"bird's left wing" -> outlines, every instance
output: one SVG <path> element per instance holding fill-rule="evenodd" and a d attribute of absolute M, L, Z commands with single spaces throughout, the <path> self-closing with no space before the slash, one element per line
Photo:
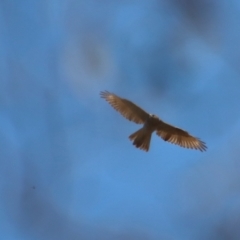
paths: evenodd
<path fill-rule="evenodd" d="M 200 150 L 201 151 L 206 151 L 207 147 L 205 143 L 198 138 L 192 136 L 187 132 L 181 129 L 170 125 L 162 121 L 160 121 L 158 129 L 156 131 L 158 136 L 159 136 L 164 140 L 174 144 L 178 145 L 182 147 Z"/>
<path fill-rule="evenodd" d="M 121 113 L 121 115 L 128 119 L 129 120 L 134 122 L 138 124 L 142 124 L 145 123 L 149 116 L 149 114 L 139 107 L 130 101 L 126 99 L 121 98 L 114 94 L 107 91 L 105 91 L 100 93 L 101 97 L 105 99 L 114 109 Z"/>

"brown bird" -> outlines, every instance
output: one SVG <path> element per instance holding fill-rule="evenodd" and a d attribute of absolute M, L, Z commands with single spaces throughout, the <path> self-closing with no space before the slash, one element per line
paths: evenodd
<path fill-rule="evenodd" d="M 118 96 L 107 91 L 103 91 L 105 92 L 100 92 L 101 97 L 105 99 L 113 108 L 122 114 L 125 118 L 138 124 L 144 124 L 142 128 L 137 131 L 129 136 L 130 139 L 136 147 L 146 151 L 150 150 L 149 149 L 152 132 L 156 131 L 156 134 L 162 138 L 162 139 L 171 143 L 176 144 L 182 147 L 200 150 L 201 151 L 206 151 L 207 147 L 205 143 L 198 138 L 192 136 L 187 132 L 179 128 L 170 125 L 164 122 L 155 115 L 147 113 L 142 109 L 130 101 L 119 97 Z"/>

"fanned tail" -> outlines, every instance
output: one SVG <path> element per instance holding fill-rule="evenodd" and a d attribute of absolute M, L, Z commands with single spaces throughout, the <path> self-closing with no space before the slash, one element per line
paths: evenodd
<path fill-rule="evenodd" d="M 145 151 L 148 151 L 149 149 L 151 137 L 152 132 L 147 129 L 143 127 L 134 133 L 129 136 L 129 138 L 132 142 L 133 140 L 133 145 L 137 146 L 136 147 L 141 149 Z"/>

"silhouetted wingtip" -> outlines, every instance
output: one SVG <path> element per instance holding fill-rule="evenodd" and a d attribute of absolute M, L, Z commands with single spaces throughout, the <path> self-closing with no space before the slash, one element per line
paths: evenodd
<path fill-rule="evenodd" d="M 110 91 L 104 90 L 106 91 L 100 91 L 100 96 L 103 98 L 105 98 L 112 93 L 108 92 Z"/>
<path fill-rule="evenodd" d="M 194 138 L 197 139 L 198 142 L 192 143 L 194 142 L 186 142 L 185 140 L 184 145 L 181 145 L 179 142 L 169 141 L 169 143 L 174 144 L 187 149 L 198 150 L 202 152 L 206 151 L 208 147 L 207 147 L 205 142 L 202 141 L 198 138 Z M 164 138 L 163 140 L 165 140 Z"/>
<path fill-rule="evenodd" d="M 205 145 L 201 146 L 201 149 L 200 149 L 202 152 L 207 151 L 208 147 Z"/>
<path fill-rule="evenodd" d="M 197 148 L 202 152 L 206 151 L 208 147 L 207 147 L 206 143 L 202 141 L 198 138 L 198 140 L 200 144 L 201 145 Z"/>

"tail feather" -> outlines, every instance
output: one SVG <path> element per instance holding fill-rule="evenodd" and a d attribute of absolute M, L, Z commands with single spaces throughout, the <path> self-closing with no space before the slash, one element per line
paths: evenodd
<path fill-rule="evenodd" d="M 137 131 L 129 136 L 130 140 L 133 141 L 133 145 L 137 146 L 136 147 L 146 151 L 150 150 L 149 149 L 151 137 L 152 132 L 147 129 L 143 128 L 142 128 Z"/>

